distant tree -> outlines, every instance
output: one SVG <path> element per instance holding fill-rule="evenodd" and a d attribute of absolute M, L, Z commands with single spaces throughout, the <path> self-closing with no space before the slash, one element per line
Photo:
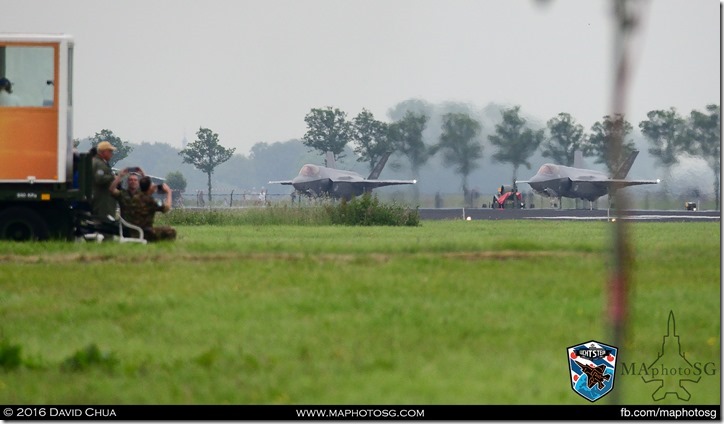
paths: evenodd
<path fill-rule="evenodd" d="M 352 139 L 355 145 L 354 151 L 358 154 L 358 162 L 369 162 L 370 170 L 373 170 L 380 158 L 386 153 L 393 151 L 394 148 L 388 136 L 388 127 L 386 123 L 374 119 L 374 115 L 364 108 L 353 120 L 352 125 Z"/>
<path fill-rule="evenodd" d="M 388 137 L 394 148 L 408 159 L 414 179 L 418 179 L 422 167 L 430 158 L 431 152 L 428 146 L 423 142 L 423 135 L 428 119 L 427 115 L 420 113 L 416 113 L 408 110 L 402 118 L 388 126 Z M 419 199 L 419 188 L 416 184 L 414 187 L 414 200 L 416 203 Z"/>
<path fill-rule="evenodd" d="M 567 166 L 573 166 L 575 157 L 575 150 L 581 150 L 585 140 L 584 130 L 583 126 L 579 124 L 567 113 L 560 113 L 546 123 L 550 136 L 546 139 L 542 145 L 542 153 L 543 157 L 551 158 L 555 163 Z"/>
<path fill-rule="evenodd" d="M 113 145 L 116 149 L 112 157 L 108 164 L 112 167 L 118 162 L 126 158 L 133 149 L 127 141 L 123 141 L 112 132 L 111 130 L 103 129 L 91 138 L 91 145 L 94 147 L 102 141 L 107 141 Z"/>
<path fill-rule="evenodd" d="M 272 143 L 260 142 L 253 145 L 250 150 L 249 159 L 255 174 L 254 180 L 256 185 L 262 186 L 271 180 L 281 180 L 290 179 L 298 172 L 302 165 L 313 160 L 305 147 L 298 138 L 284 142 L 276 142 Z M 279 186 L 280 191 L 283 187 L 286 190 L 285 186 Z"/>
<path fill-rule="evenodd" d="M 526 120 L 519 116 L 520 106 L 517 106 L 501 111 L 503 119 L 502 123 L 496 125 L 494 134 L 488 136 L 489 141 L 494 145 L 498 147 L 498 151 L 492 157 L 497 162 L 513 164 L 513 171 L 512 182 L 515 183 L 518 169 L 521 165 L 525 165 L 528 170 L 531 166 L 527 159 L 536 151 L 545 137 L 545 133 L 543 129 L 535 131 L 526 127 Z"/>
<path fill-rule="evenodd" d="M 606 115 L 602 122 L 598 121 L 591 127 L 591 133 L 587 139 L 583 147 L 583 155 L 587 157 L 595 157 L 594 163 L 605 164 L 610 173 L 615 172 L 635 148 L 633 141 L 625 139 L 631 132 L 633 128 L 631 124 L 625 120 L 624 116 L 618 114 L 613 117 Z M 611 157 L 610 148 L 615 136 L 619 135 L 622 142 L 622 146 L 617 157 Z M 622 131 L 622 134 L 616 134 L 616 131 Z"/>
<path fill-rule="evenodd" d="M 398 151 L 409 160 L 412 172 L 414 177 L 418 177 L 420 169 L 429 159 L 431 153 L 429 149 L 425 144 L 423 140 L 423 134 L 428 118 L 426 115 L 408 111 L 401 119 L 389 125 L 388 130 L 388 136 L 396 151 Z"/>
<path fill-rule="evenodd" d="M 694 110 L 691 113 L 688 123 L 692 148 L 694 154 L 703 158 L 714 172 L 714 190 L 717 210 L 720 204 L 720 192 L 721 152 L 721 127 L 720 106 L 715 104 L 708 104 L 706 107 L 707 114 Z"/>
<path fill-rule="evenodd" d="M 430 116 L 433 111 L 434 107 L 425 100 L 412 98 L 407 100 L 400 102 L 388 110 L 387 116 L 393 121 L 398 121 L 403 119 L 408 113 L 412 113 L 419 116 L 419 115 Z"/>
<path fill-rule="evenodd" d="M 166 182 L 171 189 L 175 191 L 182 192 L 186 189 L 187 185 L 187 181 L 183 175 L 180 171 L 174 171 L 168 173 L 165 178 Z"/>
<path fill-rule="evenodd" d="M 439 143 L 432 148 L 431 153 L 441 151 L 443 155 L 443 164 L 455 167 L 455 172 L 462 176 L 462 187 L 465 201 L 470 207 L 467 181 L 469 174 L 479 166 L 478 161 L 483 155 L 483 147 L 479 140 L 479 135 L 481 131 L 481 124 L 466 113 L 448 113 L 443 116 L 442 131 Z"/>
<path fill-rule="evenodd" d="M 217 166 L 225 162 L 230 159 L 236 148 L 225 148 L 219 144 L 218 134 L 214 133 L 209 128 L 200 128 L 197 132 L 197 140 L 187 145 L 187 147 L 179 152 L 183 159 L 183 162 L 191 164 L 198 169 L 207 174 L 208 199 L 210 203 L 212 199 L 211 193 L 212 189 L 211 176 Z"/>
<path fill-rule="evenodd" d="M 687 127 L 685 119 L 678 114 L 675 108 L 672 107 L 668 110 L 653 110 L 647 113 L 648 120 L 640 121 L 639 126 L 642 133 L 647 139 L 651 145 L 648 151 L 654 157 L 657 164 L 665 168 L 669 168 L 679 162 L 678 156 L 690 148 L 686 145 L 689 144 Z"/>
<path fill-rule="evenodd" d="M 346 120 L 346 113 L 337 108 L 327 107 L 324 109 L 314 108 L 306 115 L 304 119 L 307 124 L 307 131 L 303 137 L 303 144 L 310 148 L 320 151 L 323 155 L 329 151 L 333 153 L 335 161 L 343 157 L 342 153 L 345 147 L 350 141 L 352 137 L 352 126 L 350 122 Z"/>

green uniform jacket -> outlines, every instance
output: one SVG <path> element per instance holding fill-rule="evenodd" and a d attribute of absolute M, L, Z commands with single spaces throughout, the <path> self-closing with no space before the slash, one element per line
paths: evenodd
<path fill-rule="evenodd" d="M 114 218 L 116 217 L 117 202 L 111 195 L 109 188 L 115 177 L 110 166 L 106 161 L 96 155 L 92 160 L 93 190 L 92 208 L 93 215 L 103 220 L 109 215 Z"/>

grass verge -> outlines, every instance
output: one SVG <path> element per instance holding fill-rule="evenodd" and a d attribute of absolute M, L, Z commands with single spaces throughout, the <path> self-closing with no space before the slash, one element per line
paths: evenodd
<path fill-rule="evenodd" d="M 608 275 L 610 224 L 599 222 L 452 221 L 423 223 L 417 227 L 369 227 L 290 225 L 230 225 L 180 226 L 177 242 L 144 246 L 107 243 L 0 243 L 0 359 L 0 396 L 0 403 L 16 404 L 589 404 L 569 388 L 566 347 L 589 340 L 608 341 L 606 280 Z M 653 363 L 661 349 L 669 312 L 674 310 L 683 352 L 692 363 L 713 363 L 717 372 L 687 386 L 693 403 L 717 404 L 720 398 L 720 240 L 718 223 L 647 223 L 630 224 L 631 241 L 635 249 L 627 343 L 620 347 L 620 359 L 629 363 Z M 615 386 L 626 404 L 653 404 L 654 387 L 635 375 L 618 375 Z M 683 404 L 671 396 L 661 403 Z"/>

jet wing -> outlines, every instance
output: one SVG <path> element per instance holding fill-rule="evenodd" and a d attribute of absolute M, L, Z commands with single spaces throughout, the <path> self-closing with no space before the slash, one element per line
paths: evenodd
<path fill-rule="evenodd" d="M 629 180 L 613 179 L 611 180 L 614 184 L 618 184 L 622 186 L 644 185 L 647 184 L 657 184 L 661 181 L 659 179 L 653 180 Z"/>
<path fill-rule="evenodd" d="M 277 181 L 269 181 L 268 184 L 275 184 L 288 185 L 292 185 L 292 181 L 290 180 L 281 180 Z"/>
<path fill-rule="evenodd" d="M 358 181 L 354 183 L 357 184 L 369 189 L 373 189 L 379 187 L 394 185 L 416 184 L 417 180 L 385 180 L 371 179 L 373 180 L 368 180 Z"/>
<path fill-rule="evenodd" d="M 650 184 L 657 184 L 661 181 L 659 179 L 655 180 L 637 180 L 615 179 L 599 180 L 581 179 L 577 179 L 571 178 L 571 183 L 582 183 L 591 184 L 596 186 L 605 187 L 609 189 L 614 188 L 620 188 L 630 186 Z"/>

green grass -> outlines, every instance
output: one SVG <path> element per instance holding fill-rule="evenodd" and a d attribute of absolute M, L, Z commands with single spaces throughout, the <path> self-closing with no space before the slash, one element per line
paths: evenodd
<path fill-rule="evenodd" d="M 570 389 L 565 348 L 591 339 L 609 343 L 606 285 L 612 224 L 598 222 L 459 221 L 425 221 L 418 227 L 361 227 L 298 225 L 180 225 L 176 242 L 143 246 L 111 243 L 0 243 L 0 360 L 0 392 L 0 403 L 11 404 L 590 404 Z M 714 364 L 718 373 L 686 386 L 695 404 L 720 403 L 720 223 L 646 223 L 627 224 L 634 249 L 628 338 L 618 357 L 626 362 L 652 363 L 660 350 L 670 309 L 676 314 L 676 330 L 688 361 Z M 656 389 L 637 376 L 617 374 L 615 387 L 625 404 L 655 404 L 650 395 Z M 686 404 L 669 396 L 663 404 Z"/>

